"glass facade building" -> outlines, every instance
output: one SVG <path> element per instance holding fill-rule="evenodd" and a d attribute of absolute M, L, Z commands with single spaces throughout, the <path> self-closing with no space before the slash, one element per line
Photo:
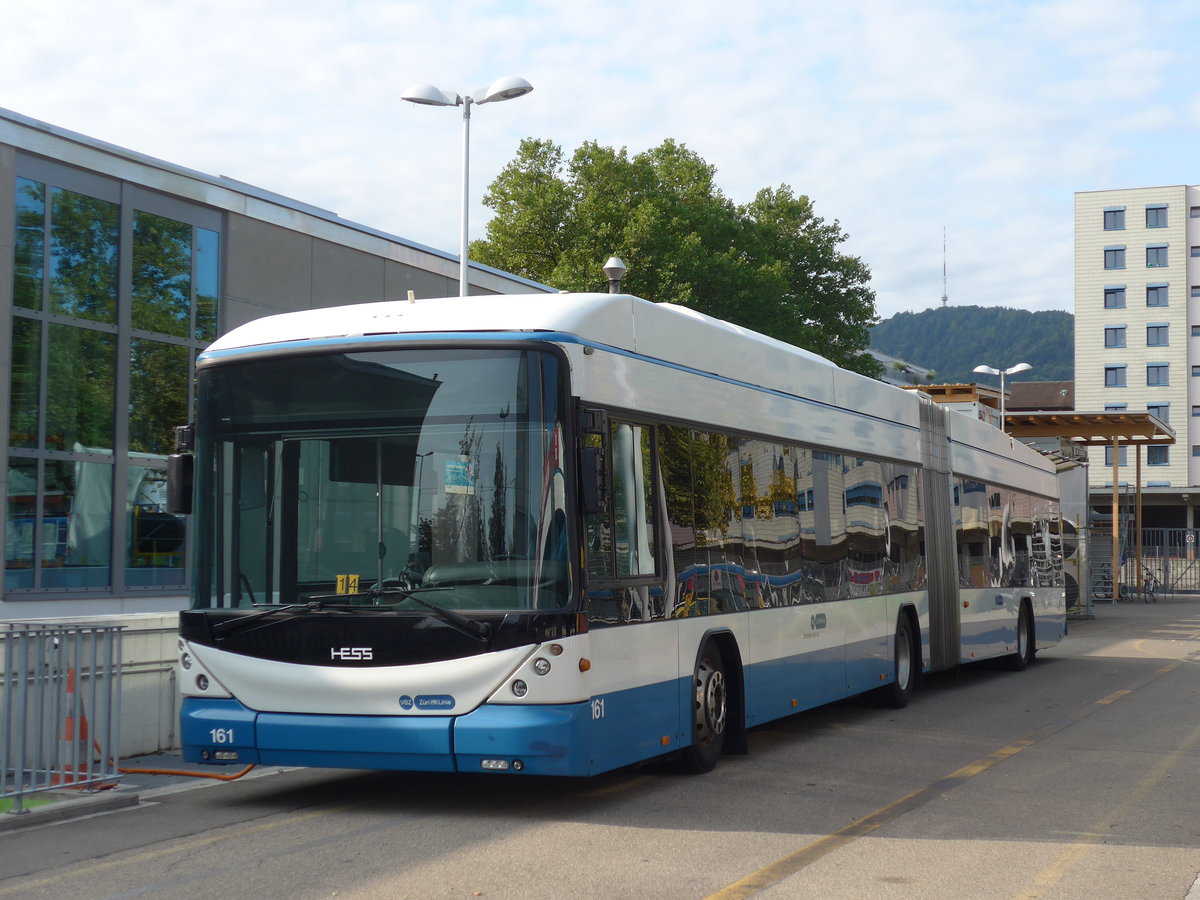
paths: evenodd
<path fill-rule="evenodd" d="M 4 391 L 0 403 L 6 511 L 0 529 L 5 549 L 4 579 L 0 588 L 0 618 L 171 610 L 186 603 L 189 544 L 188 521 L 165 511 L 165 468 L 176 426 L 194 418 L 194 358 L 221 333 L 253 318 L 290 310 L 404 297 L 409 289 L 423 297 L 457 295 L 457 258 L 337 218 L 333 214 L 239 183 L 191 172 L 0 110 L 0 339 Z M 548 288 L 479 266 L 472 274 L 473 293 L 504 293 Z"/>

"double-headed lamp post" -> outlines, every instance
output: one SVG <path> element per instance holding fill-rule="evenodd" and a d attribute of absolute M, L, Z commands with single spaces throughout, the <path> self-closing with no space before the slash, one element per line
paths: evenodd
<path fill-rule="evenodd" d="M 1006 376 L 1030 370 L 1032 366 L 1027 363 L 1023 362 L 1003 370 L 984 365 L 980 365 L 972 369 L 974 373 L 999 376 L 1000 380 L 1000 429 L 1005 431 L 1005 380 Z"/>
<path fill-rule="evenodd" d="M 506 76 L 495 81 L 485 89 L 475 91 L 479 98 L 471 96 L 445 92 L 430 84 L 419 84 L 409 87 L 402 95 L 402 99 L 416 104 L 436 106 L 463 106 L 462 195 L 460 259 L 460 296 L 468 296 L 468 241 L 470 112 L 472 105 L 504 101 L 523 96 L 534 89 L 527 80 L 514 76 Z"/>

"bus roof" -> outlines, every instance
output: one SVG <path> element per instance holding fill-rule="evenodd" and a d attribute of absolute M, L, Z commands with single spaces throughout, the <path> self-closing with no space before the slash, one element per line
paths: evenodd
<path fill-rule="evenodd" d="M 206 353 L 299 341 L 370 335 L 435 333 L 526 332 L 564 332 L 598 343 L 683 363 L 675 351 L 664 355 L 657 339 L 663 334 L 697 333 L 697 325 L 708 334 L 703 355 L 710 360 L 725 340 L 743 350 L 752 345 L 790 353 L 827 366 L 834 365 L 817 354 L 682 306 L 666 303 L 652 303 L 633 296 L 594 293 L 510 294 L 424 299 L 412 301 L 382 301 L 286 313 L 257 319 L 238 327 L 216 340 Z M 655 347 L 639 346 L 639 336 L 654 341 Z M 687 343 L 675 342 L 676 351 Z"/>
<path fill-rule="evenodd" d="M 274 353 L 293 343 L 299 352 L 307 341 L 327 343 L 336 339 L 412 335 L 547 333 L 572 335 L 585 343 L 608 347 L 726 378 L 810 398 L 820 403 L 917 428 L 921 399 L 915 394 L 841 368 L 815 353 L 673 303 L 654 303 L 631 295 L 596 293 L 486 295 L 373 302 L 286 313 L 257 319 L 234 329 L 214 342 L 197 361 L 203 366 L 227 355 L 253 354 L 257 349 Z M 954 446 L 973 449 L 975 460 L 966 467 L 983 473 L 1005 458 L 1052 471 L 1052 467 L 1036 453 L 990 426 L 958 413 L 950 419 Z"/>

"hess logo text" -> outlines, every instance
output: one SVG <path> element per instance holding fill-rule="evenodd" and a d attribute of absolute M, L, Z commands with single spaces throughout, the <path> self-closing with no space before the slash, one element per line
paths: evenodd
<path fill-rule="evenodd" d="M 331 659 L 344 660 L 373 660 L 373 648 L 365 647 L 345 647 L 343 648 L 330 648 Z"/>

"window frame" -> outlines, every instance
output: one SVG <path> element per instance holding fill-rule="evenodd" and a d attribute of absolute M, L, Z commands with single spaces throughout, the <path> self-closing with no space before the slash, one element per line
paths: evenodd
<path fill-rule="evenodd" d="M 1146 387 L 1165 387 L 1170 385 L 1170 374 L 1168 362 L 1155 361 L 1146 363 Z M 1163 379 L 1161 380 L 1152 380 L 1152 374 L 1154 379 Z"/>
<path fill-rule="evenodd" d="M 31 565 L 19 582 L 13 575 L 20 570 L 6 566 L 3 595 L 8 600 L 98 599 L 116 596 L 186 596 L 190 590 L 193 535 L 188 523 L 179 561 L 140 562 L 135 508 L 144 509 L 144 498 L 128 496 L 131 480 L 157 484 L 166 471 L 166 458 L 174 446 L 152 453 L 131 450 L 129 414 L 134 363 L 129 355 L 132 344 L 140 339 L 174 344 L 187 355 L 188 373 L 180 384 L 187 397 L 180 396 L 184 410 L 194 409 L 195 384 L 191 374 L 196 356 L 218 335 L 225 315 L 221 302 L 227 274 L 223 259 L 228 236 L 224 213 L 183 198 L 169 196 L 124 180 L 16 151 L 9 176 L 16 187 L 27 181 L 39 185 L 44 195 L 40 264 L 28 270 L 40 280 L 40 297 L 35 306 L 12 306 L 7 313 L 10 325 L 17 319 L 34 323 L 39 330 L 38 384 L 33 388 L 41 403 L 45 403 L 52 328 L 108 336 L 114 347 L 113 380 L 110 397 L 113 409 L 112 449 L 51 445 L 43 411 L 31 445 L 14 444 L 12 433 L 6 436 L 5 454 L 9 465 L 23 464 L 34 477 Z M 114 315 L 110 321 L 54 309 L 49 298 L 53 248 L 51 243 L 52 197 L 64 190 L 115 205 L 116 224 L 114 243 L 118 270 L 113 291 Z M 167 218 L 191 227 L 192 248 L 186 264 L 191 274 L 189 334 L 185 339 L 131 328 L 133 220 L 138 211 Z M 111 487 L 104 501 L 108 548 L 103 563 L 97 555 L 91 572 L 77 571 L 72 578 L 53 577 L 41 536 L 51 520 L 44 501 L 52 495 L 51 473 L 64 465 L 94 467 L 103 466 L 99 481 Z M 205 294 L 206 339 L 196 337 L 195 323 L 201 283 L 211 295 Z M 203 259 L 198 259 L 200 230 L 211 232 Z M 6 534 L 12 536 L 12 512 L 6 515 Z"/>

